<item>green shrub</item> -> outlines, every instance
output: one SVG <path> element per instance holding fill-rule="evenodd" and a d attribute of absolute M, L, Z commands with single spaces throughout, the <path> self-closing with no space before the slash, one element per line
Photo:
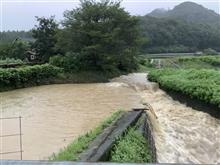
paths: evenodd
<path fill-rule="evenodd" d="M 203 62 L 209 64 L 213 66 L 220 66 L 220 56 L 201 56 L 199 57 L 190 57 L 180 58 L 177 60 L 181 63 L 188 62 Z"/>
<path fill-rule="evenodd" d="M 26 51 L 30 49 L 30 44 L 26 42 L 19 39 L 12 43 L 8 43 L 0 44 L 0 58 L 4 59 L 7 58 L 11 58 L 20 59 L 24 60 L 26 58 L 25 53 Z"/>
<path fill-rule="evenodd" d="M 37 84 L 41 82 L 43 80 L 54 77 L 60 72 L 62 71 L 62 69 L 48 64 L 46 64 L 42 65 L 28 66 L 17 68 L 12 68 L 4 69 L 0 68 L 0 90 L 6 88 L 13 88 L 22 87 L 26 85 L 33 84 Z"/>
<path fill-rule="evenodd" d="M 9 64 L 24 64 L 24 62 L 22 60 L 18 59 L 11 58 L 7 58 L 2 60 L 0 58 L 0 65 Z"/>
<path fill-rule="evenodd" d="M 195 98 L 204 102 L 216 105 L 220 108 L 220 72 L 215 70 L 207 69 L 196 70 L 194 69 L 182 69 L 178 70 L 172 69 L 164 69 L 162 70 L 155 70 L 151 71 L 148 75 L 148 79 L 152 81 L 158 82 L 160 85 L 168 90 L 179 92 L 187 95 L 191 97 L 191 98 Z"/>
<path fill-rule="evenodd" d="M 210 48 L 203 50 L 203 53 L 207 55 L 217 55 L 219 53 L 217 51 L 211 48 Z"/>
<path fill-rule="evenodd" d="M 146 140 L 141 133 L 137 131 L 133 128 L 131 128 L 127 131 L 126 135 L 121 137 L 117 140 L 115 145 L 111 153 L 110 161 L 114 162 L 118 162 L 137 163 L 143 163 L 152 162 L 151 156 L 148 149 L 148 144 L 147 146 Z"/>
<path fill-rule="evenodd" d="M 68 72 L 75 72 L 80 70 L 79 63 L 79 61 L 77 57 L 77 54 L 72 53 L 68 53 L 64 56 L 58 55 L 50 58 L 49 63 L 52 65 L 59 67 L 64 68 L 65 71 Z"/>

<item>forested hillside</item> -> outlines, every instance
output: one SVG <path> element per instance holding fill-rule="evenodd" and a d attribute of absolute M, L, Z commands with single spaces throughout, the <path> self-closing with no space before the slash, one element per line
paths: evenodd
<path fill-rule="evenodd" d="M 27 31 L 6 31 L 4 32 L 0 32 L 0 44 L 9 42 L 13 42 L 15 39 L 19 38 L 25 41 L 32 41 L 33 39 L 32 35 L 30 31 L 26 32 Z"/>
<path fill-rule="evenodd" d="M 220 18 L 219 14 L 215 13 L 215 12 L 204 7 L 203 6 L 193 2 L 183 2 L 175 7 L 171 10 L 160 9 L 156 9 L 147 15 L 154 17 L 161 18 L 171 18 L 184 20 L 191 23 L 203 23 L 211 25 L 219 25 L 220 21 L 219 23 Z"/>
<path fill-rule="evenodd" d="M 172 10 L 167 11 L 164 9 L 156 9 L 149 14 L 145 16 L 141 17 L 142 28 L 146 37 L 148 38 L 148 43 L 144 47 L 144 52 L 160 53 L 161 52 L 185 52 L 200 51 L 209 48 L 219 51 L 220 47 L 220 15 L 211 10 L 207 9 L 202 6 L 192 2 L 184 2 L 177 6 Z"/>

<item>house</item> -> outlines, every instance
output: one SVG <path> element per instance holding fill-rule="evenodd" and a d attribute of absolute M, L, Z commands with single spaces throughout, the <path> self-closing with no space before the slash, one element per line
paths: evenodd
<path fill-rule="evenodd" d="M 38 54 L 34 51 L 26 51 L 25 55 L 28 62 L 39 62 L 39 58 Z"/>

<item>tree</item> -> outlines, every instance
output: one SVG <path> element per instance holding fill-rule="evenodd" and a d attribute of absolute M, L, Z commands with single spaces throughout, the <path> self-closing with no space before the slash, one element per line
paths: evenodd
<path fill-rule="evenodd" d="M 63 22 L 64 29 L 61 31 L 58 43 L 58 47 L 59 47 L 65 52 L 70 52 L 74 53 L 77 57 L 79 64 L 82 69 L 107 70 L 114 70 L 114 69 L 126 71 L 130 71 L 136 69 L 137 65 L 136 58 L 137 53 L 140 42 L 139 19 L 134 16 L 130 16 L 124 9 L 120 7 L 120 2 L 113 2 L 109 0 L 104 0 L 100 2 L 96 2 L 92 0 L 82 0 L 80 7 L 64 13 L 65 20 Z"/>
<path fill-rule="evenodd" d="M 30 49 L 30 44 L 27 42 L 21 40 L 21 39 L 18 38 L 16 39 L 12 42 L 7 43 L 3 44 L 0 44 L 0 59 L 12 58 L 17 59 L 25 60 L 26 56 L 25 58 L 25 52 Z"/>
<path fill-rule="evenodd" d="M 32 31 L 34 39 L 35 37 L 35 43 L 34 41 L 33 47 L 39 55 L 40 56 L 42 61 L 48 61 L 50 57 L 56 54 L 55 48 L 54 48 L 57 41 L 56 38 L 56 33 L 58 28 L 58 24 L 55 22 L 54 17 L 47 18 L 41 17 L 42 18 L 36 17 L 38 22 L 38 25 L 35 25 L 35 27 Z"/>

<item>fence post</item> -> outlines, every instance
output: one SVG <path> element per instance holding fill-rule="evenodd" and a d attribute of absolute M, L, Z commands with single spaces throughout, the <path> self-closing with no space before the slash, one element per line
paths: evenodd
<path fill-rule="evenodd" d="M 23 153 L 22 144 L 22 136 L 21 123 L 21 116 L 19 116 L 19 123 L 20 137 L 20 158 L 22 161 L 22 151 Z"/>

